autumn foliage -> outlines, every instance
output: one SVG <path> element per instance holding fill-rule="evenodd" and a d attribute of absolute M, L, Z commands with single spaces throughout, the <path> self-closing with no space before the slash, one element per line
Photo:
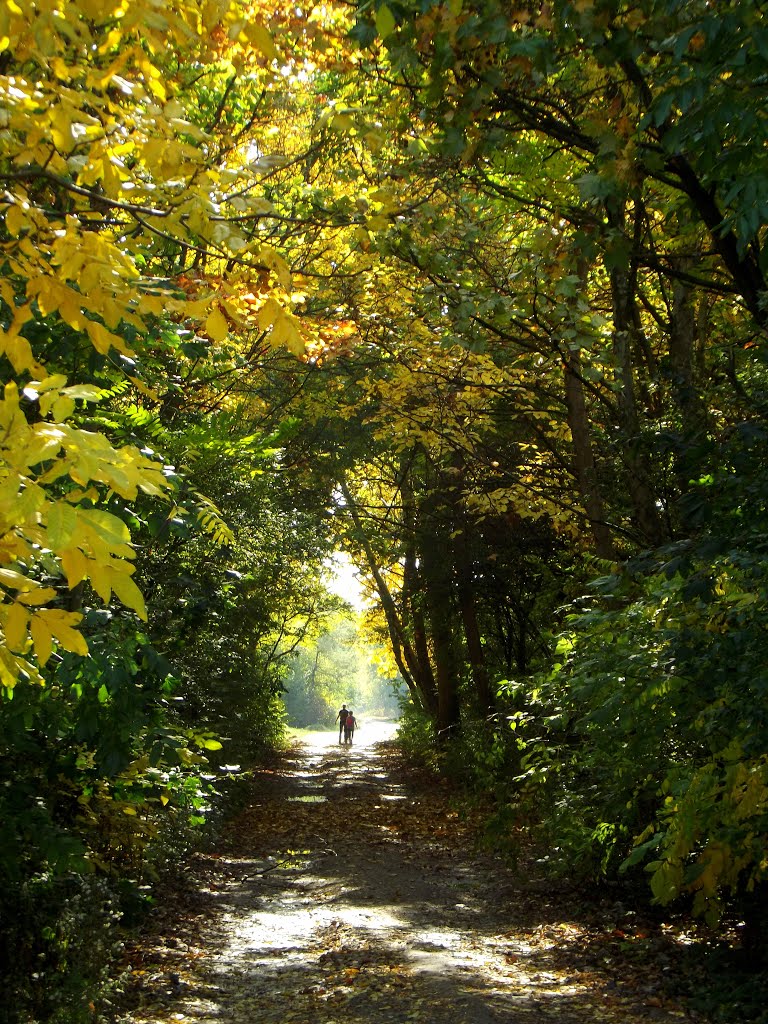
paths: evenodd
<path fill-rule="evenodd" d="M 408 737 L 498 796 L 494 828 L 501 843 L 517 841 L 524 820 L 554 868 L 590 879 L 648 873 L 651 899 L 687 902 L 715 928 L 735 908 L 760 934 L 768 789 L 768 729 L 765 718 L 765 356 L 768 184 L 762 157 L 768 127 L 762 96 L 768 26 L 755 5 L 587 0 L 541 4 L 395 2 L 301 8 L 220 0 L 172 4 L 11 1 L 0 10 L 0 363 L 0 677 L 7 790 L 0 799 L 10 838 L 0 863 L 21 894 L 10 915 L 41 914 L 24 954 L 33 960 L 52 925 L 55 886 L 96 876 L 143 883 L 170 840 L 209 815 L 211 780 L 280 738 L 283 687 L 335 606 L 323 583 L 326 559 L 339 547 L 357 564 L 369 603 L 364 628 L 408 689 Z"/>

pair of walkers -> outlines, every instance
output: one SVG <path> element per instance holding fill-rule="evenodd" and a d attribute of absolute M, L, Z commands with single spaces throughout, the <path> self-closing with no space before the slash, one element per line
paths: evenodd
<path fill-rule="evenodd" d="M 351 744 L 357 723 L 352 711 L 344 703 L 337 714 L 336 720 L 339 725 L 339 743 L 342 744 L 342 735 L 345 744 Z"/>

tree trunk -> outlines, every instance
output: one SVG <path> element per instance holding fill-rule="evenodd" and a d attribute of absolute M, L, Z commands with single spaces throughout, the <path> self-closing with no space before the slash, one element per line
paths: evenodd
<path fill-rule="evenodd" d="M 476 596 L 469 530 L 469 524 L 464 516 L 460 533 L 454 539 L 454 561 L 456 576 L 456 586 L 459 610 L 462 622 L 467 654 L 477 699 L 477 708 L 484 716 L 493 712 L 495 704 L 494 696 L 490 683 L 477 615 Z"/>
<path fill-rule="evenodd" d="M 635 305 L 635 287 L 636 269 L 632 263 L 628 268 L 614 267 L 610 272 L 614 328 L 614 353 L 618 378 L 617 409 L 623 437 L 623 458 L 635 524 L 644 543 L 654 547 L 661 542 L 664 534 L 662 522 L 657 506 L 647 454 L 642 451 L 640 423 L 635 397 L 633 373 L 633 353 L 637 320 Z M 625 226 L 624 207 L 608 209 L 610 225 L 623 231 Z M 635 222 L 635 237 L 639 232 L 639 223 Z"/>
<path fill-rule="evenodd" d="M 400 487 L 403 504 L 404 559 L 403 616 L 408 615 L 418 669 L 419 688 L 425 695 L 425 706 L 435 720 L 438 713 L 438 691 L 429 653 L 427 630 L 424 613 L 424 587 L 419 566 L 416 540 L 417 524 L 417 510 L 409 475 L 410 465 L 404 465 L 401 469 Z"/>
<path fill-rule="evenodd" d="M 669 338 L 669 347 L 672 396 L 680 412 L 681 436 L 674 467 L 679 495 L 678 507 L 680 511 L 679 527 L 687 533 L 693 524 L 692 513 L 697 504 L 690 505 L 690 481 L 692 473 L 699 477 L 704 471 L 705 462 L 702 456 L 702 444 L 709 433 L 709 416 L 706 404 L 696 385 L 696 349 L 699 338 L 699 324 L 689 286 L 678 279 L 673 285 Z M 695 469 L 690 468 L 695 462 Z"/>
<path fill-rule="evenodd" d="M 690 440 L 708 430 L 709 417 L 706 405 L 695 383 L 695 355 L 698 332 L 697 318 L 689 285 L 677 279 L 673 287 L 669 340 L 669 348 L 672 379 L 672 392 L 681 415 L 683 439 Z"/>
<path fill-rule="evenodd" d="M 455 648 L 455 606 L 453 598 L 452 571 L 450 560 L 445 557 L 450 543 L 446 537 L 445 522 L 440 522 L 440 511 L 434 493 L 423 504 L 420 511 L 419 539 L 427 612 L 437 688 L 438 702 L 437 727 L 439 740 L 444 742 L 457 733 L 460 724 L 459 681 L 457 655 Z"/>
<path fill-rule="evenodd" d="M 581 500 L 587 515 L 597 555 L 610 561 L 614 556 L 613 540 L 605 518 L 602 497 L 596 475 L 596 470 L 591 442 L 588 418 L 581 376 L 581 363 L 579 353 L 569 351 L 565 365 L 565 388 L 569 428 L 572 436 L 574 469 Z"/>
<path fill-rule="evenodd" d="M 596 553 L 599 557 L 610 560 L 615 556 L 611 533 L 605 518 L 603 501 L 597 477 L 591 440 L 588 415 L 584 392 L 580 351 L 571 349 L 566 339 L 562 345 L 567 419 L 573 443 L 573 469 L 581 501 L 586 513 Z M 583 255 L 577 258 L 575 272 L 580 281 L 580 291 L 587 291 L 588 262 Z M 575 298 L 568 303 L 572 327 L 578 332 L 579 316 L 578 304 Z"/>

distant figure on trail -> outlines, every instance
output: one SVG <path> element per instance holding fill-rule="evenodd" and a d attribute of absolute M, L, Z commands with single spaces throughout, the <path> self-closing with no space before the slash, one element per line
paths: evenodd
<path fill-rule="evenodd" d="M 339 745 L 342 741 L 342 734 L 345 729 L 346 721 L 350 713 L 347 708 L 345 702 L 337 713 L 336 720 L 339 725 Z"/>
<path fill-rule="evenodd" d="M 352 711 L 349 709 L 344 726 L 344 740 L 346 745 L 351 745 L 357 723 Z"/>

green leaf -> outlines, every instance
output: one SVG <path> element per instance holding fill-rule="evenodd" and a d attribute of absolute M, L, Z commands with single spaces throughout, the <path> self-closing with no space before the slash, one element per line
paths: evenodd
<path fill-rule="evenodd" d="M 376 17 L 376 27 L 379 35 L 383 40 L 393 33 L 396 27 L 396 21 L 390 9 L 387 5 L 382 5 L 377 12 Z"/>

